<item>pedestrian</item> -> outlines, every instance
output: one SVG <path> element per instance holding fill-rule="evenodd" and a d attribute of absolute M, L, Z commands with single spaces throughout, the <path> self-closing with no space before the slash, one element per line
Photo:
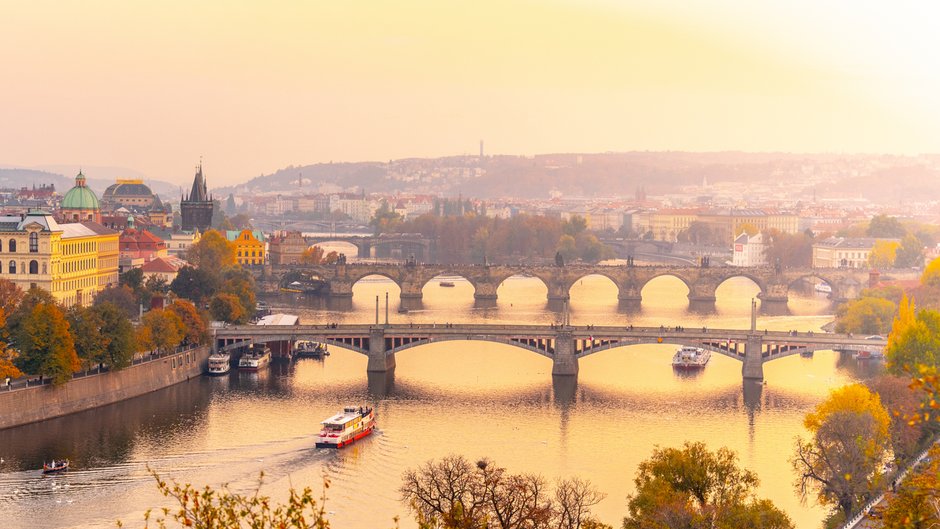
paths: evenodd
<path fill-rule="evenodd" d="M 5 385 L 6 385 L 8 390 L 10 389 L 11 383 L 11 379 L 8 375 L 5 379 Z"/>

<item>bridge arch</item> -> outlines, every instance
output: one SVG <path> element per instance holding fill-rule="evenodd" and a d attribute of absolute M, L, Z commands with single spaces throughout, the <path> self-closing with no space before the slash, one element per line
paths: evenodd
<path fill-rule="evenodd" d="M 586 273 L 582 275 L 577 275 L 567 283 L 567 291 L 573 302 L 577 298 L 572 293 L 572 289 L 576 292 L 580 289 L 576 288 L 586 279 L 590 282 L 598 281 L 605 285 L 614 287 L 615 296 L 610 300 L 615 304 L 620 297 L 620 286 L 617 280 L 613 275 L 603 271 L 595 271 L 597 272 Z"/>
<path fill-rule="evenodd" d="M 426 289 L 437 290 L 445 289 L 453 291 L 453 293 L 459 300 L 465 294 L 468 286 L 470 290 L 468 298 L 471 303 L 477 294 L 478 286 L 474 279 L 468 275 L 461 274 L 444 271 L 426 279 L 421 285 L 420 289 L 422 293 L 422 297 L 426 298 Z M 453 278 L 459 278 L 459 281 L 452 281 Z"/>
<path fill-rule="evenodd" d="M 743 351 L 740 355 L 729 349 L 725 349 L 716 345 L 704 343 L 696 340 L 684 340 L 671 336 L 659 342 L 659 337 L 651 337 L 650 338 L 633 340 L 626 342 L 612 342 L 590 347 L 577 355 L 579 359 L 604 351 L 625 347 L 640 345 L 663 345 L 700 347 L 714 353 L 729 357 L 742 362 L 744 358 Z"/>
<path fill-rule="evenodd" d="M 549 347 L 543 350 L 533 345 L 507 338 L 488 335 L 470 335 L 466 336 L 440 336 L 433 339 L 424 339 L 415 341 L 386 351 L 387 356 L 393 354 L 413 348 L 431 344 L 452 341 L 483 341 L 508 345 L 523 349 L 540 355 L 550 359 L 553 358 L 553 344 Z"/>
<path fill-rule="evenodd" d="M 788 278 L 787 289 L 792 289 L 794 285 L 809 280 L 820 280 L 830 287 L 831 291 L 829 294 L 829 299 L 839 299 L 841 293 L 838 292 L 839 286 L 838 278 L 829 275 L 824 272 L 820 273 L 815 271 L 811 271 Z"/>
<path fill-rule="evenodd" d="M 541 276 L 537 274 L 525 273 L 516 273 L 503 276 L 494 281 L 496 284 L 496 290 L 498 291 L 502 288 L 507 286 L 507 281 L 517 278 L 522 279 L 536 279 L 541 283 L 544 288 L 546 293 L 550 293 L 550 287 L 551 283 L 550 279 Z M 512 284 L 508 287 L 512 288 Z"/>
<path fill-rule="evenodd" d="M 654 281 L 660 278 L 669 277 L 675 278 L 682 282 L 689 290 L 691 292 L 693 288 L 693 283 L 689 278 L 685 277 L 680 273 L 672 271 L 660 271 L 646 279 L 640 286 L 641 291 Z"/>

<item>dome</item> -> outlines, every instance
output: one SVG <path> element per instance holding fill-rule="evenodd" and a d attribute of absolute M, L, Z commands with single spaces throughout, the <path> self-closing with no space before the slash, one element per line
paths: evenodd
<path fill-rule="evenodd" d="M 106 189 L 103 196 L 106 201 L 110 197 L 133 196 L 141 196 L 148 197 L 153 195 L 152 190 L 140 180 L 118 180 L 117 183 L 113 184 Z"/>
<path fill-rule="evenodd" d="M 98 199 L 94 192 L 86 186 L 84 175 L 80 172 L 76 177 L 76 185 L 66 193 L 61 203 L 60 208 L 65 209 L 94 210 L 100 209 Z"/>

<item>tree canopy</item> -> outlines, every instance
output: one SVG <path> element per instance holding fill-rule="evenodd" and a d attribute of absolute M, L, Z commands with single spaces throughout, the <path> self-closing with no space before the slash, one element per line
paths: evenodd
<path fill-rule="evenodd" d="M 893 319 L 897 310 L 897 305 L 889 300 L 877 297 L 864 296 L 840 305 L 836 314 L 836 332 L 875 335 L 886 334 L 890 331 Z"/>
<path fill-rule="evenodd" d="M 867 237 L 882 238 L 901 238 L 905 236 L 906 230 L 897 218 L 886 216 L 888 215 L 875 215 L 871 220 L 867 228 L 866 233 Z"/>
<path fill-rule="evenodd" d="M 63 313 L 55 304 L 41 302 L 30 307 L 19 323 L 15 338 L 16 346 L 20 353 L 16 366 L 22 371 L 29 374 L 47 376 L 56 384 L 67 382 L 75 371 L 79 370 L 80 366 L 73 338 L 69 331 L 69 325 Z"/>
<path fill-rule="evenodd" d="M 208 230 L 202 235 L 200 239 L 188 249 L 186 256 L 186 260 L 195 267 L 208 267 L 217 269 L 236 264 L 236 253 L 234 244 L 228 240 L 223 234 L 215 230 Z"/>

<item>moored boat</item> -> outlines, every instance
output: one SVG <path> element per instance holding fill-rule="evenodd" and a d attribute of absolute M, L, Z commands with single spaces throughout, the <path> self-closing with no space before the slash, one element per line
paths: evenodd
<path fill-rule="evenodd" d="M 704 349 L 690 346 L 683 346 L 678 349 L 673 358 L 672 364 L 674 368 L 681 369 L 693 369 L 704 368 L 710 358 L 711 352 Z"/>
<path fill-rule="evenodd" d="M 297 340 L 294 345 L 294 358 L 319 358 L 329 355 L 326 344 L 307 340 Z"/>
<path fill-rule="evenodd" d="M 222 375 L 230 372 L 231 368 L 231 355 L 227 352 L 218 352 L 209 356 L 207 364 L 207 374 L 212 375 Z"/>
<path fill-rule="evenodd" d="M 826 283 L 817 283 L 814 287 L 815 291 L 823 293 L 831 293 L 832 291 L 831 286 Z"/>
<path fill-rule="evenodd" d="M 45 474 L 54 474 L 66 471 L 70 465 L 70 461 L 67 459 L 63 461 L 54 460 L 48 464 L 44 463 L 42 473 Z"/>
<path fill-rule="evenodd" d="M 440 281 L 439 285 L 442 287 L 455 287 L 455 283 L 451 281 Z"/>
<path fill-rule="evenodd" d="M 323 421 L 321 430 L 316 440 L 316 448 L 342 448 L 372 433 L 375 427 L 375 417 L 373 408 L 368 406 L 362 407 L 346 406 L 343 411 Z"/>
<path fill-rule="evenodd" d="M 240 370 L 251 371 L 257 371 L 267 366 L 271 360 L 271 352 L 270 348 L 263 344 L 254 344 L 240 357 L 238 366 Z"/>

